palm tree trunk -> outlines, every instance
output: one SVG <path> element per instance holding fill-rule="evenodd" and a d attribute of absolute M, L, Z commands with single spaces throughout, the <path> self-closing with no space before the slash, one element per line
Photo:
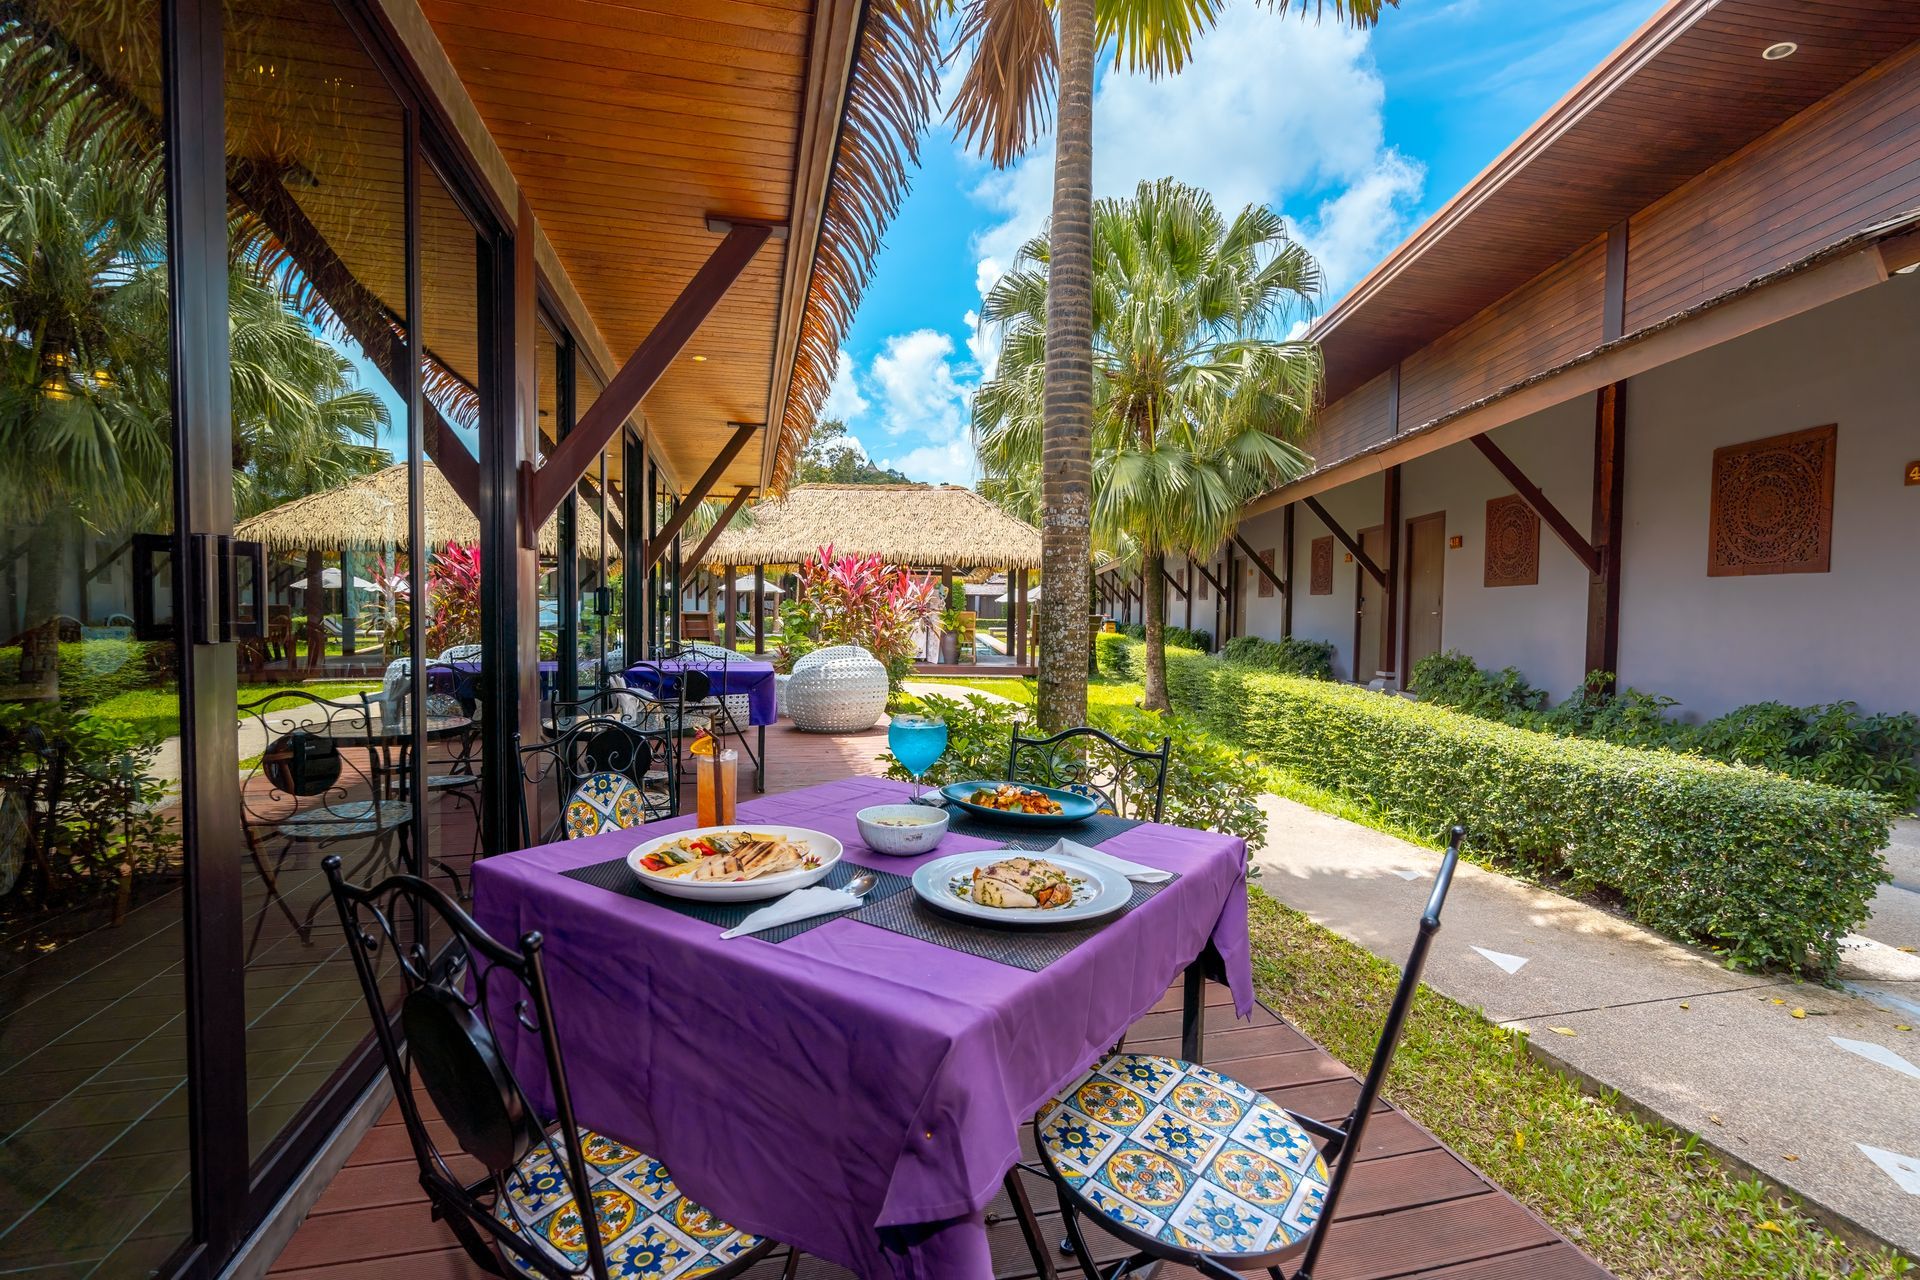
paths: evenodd
<path fill-rule="evenodd" d="M 1143 704 L 1146 710 L 1165 711 L 1170 709 L 1166 681 L 1165 641 L 1166 603 L 1164 569 L 1166 556 L 1158 543 L 1150 540 L 1147 544 L 1144 557 L 1145 569 L 1144 602 L 1147 663 Z"/>
<path fill-rule="evenodd" d="M 1092 373 L 1091 250 L 1092 122 L 1095 50 L 1095 0 L 1058 0 L 1060 66 L 1056 151 L 1048 275 L 1042 523 L 1044 591 L 1041 602 L 1041 633 L 1045 639 L 1038 671 L 1037 716 L 1048 733 L 1087 722 L 1087 670 L 1090 647 L 1089 598 Z"/>

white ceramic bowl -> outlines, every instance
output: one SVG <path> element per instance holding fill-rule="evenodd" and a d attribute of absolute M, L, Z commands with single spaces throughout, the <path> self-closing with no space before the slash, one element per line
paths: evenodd
<path fill-rule="evenodd" d="M 856 813 L 856 822 L 862 841 L 876 853 L 897 856 L 916 856 L 932 852 L 943 839 L 948 829 L 948 815 L 944 810 L 926 805 L 902 803 L 870 806 Z M 913 825 L 883 825 L 882 819 L 913 819 Z"/>

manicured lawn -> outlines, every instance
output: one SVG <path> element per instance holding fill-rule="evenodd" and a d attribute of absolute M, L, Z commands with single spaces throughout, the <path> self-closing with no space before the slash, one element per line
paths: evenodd
<path fill-rule="evenodd" d="M 89 710 L 91 715 L 128 724 L 157 739 L 175 736 L 180 732 L 178 693 L 173 685 L 128 691 L 94 704 Z M 379 681 L 315 682 L 299 686 L 302 691 L 324 699 L 353 700 L 362 692 L 380 689 Z M 274 690 L 266 686 L 242 685 L 237 688 L 236 719 L 241 715 L 237 707 L 265 697 Z M 292 702 L 277 699 L 256 709 L 269 710 Z"/>
<path fill-rule="evenodd" d="M 1829 1235 L 1777 1190 L 1724 1168 L 1690 1136 L 1644 1121 L 1605 1097 L 1595 1097 L 1531 1057 L 1519 1034 L 1497 1027 L 1476 1012 L 1423 988 L 1417 998 L 1386 1089 L 1389 1099 L 1624 1280 L 1807 1280 L 1812 1277 L 1889 1277 L 1913 1274 L 1913 1265 L 1890 1252 L 1868 1253 Z M 1362 1071 L 1374 1047 L 1400 971 L 1255 889 L 1250 919 L 1258 994 L 1275 1010 L 1347 1064 Z M 1411 944 L 1415 922 L 1409 917 L 1405 936 Z"/>

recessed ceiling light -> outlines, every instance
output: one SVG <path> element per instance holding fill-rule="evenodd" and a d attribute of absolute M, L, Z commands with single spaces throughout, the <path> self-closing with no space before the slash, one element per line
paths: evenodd
<path fill-rule="evenodd" d="M 708 357 L 704 355 L 699 355 L 695 354 L 690 358 L 695 362 L 707 362 Z"/>
<path fill-rule="evenodd" d="M 1798 50 L 1799 46 L 1793 41 L 1782 41 L 1771 45 L 1762 51 L 1762 58 L 1769 61 L 1778 61 L 1786 59 L 1794 55 Z"/>

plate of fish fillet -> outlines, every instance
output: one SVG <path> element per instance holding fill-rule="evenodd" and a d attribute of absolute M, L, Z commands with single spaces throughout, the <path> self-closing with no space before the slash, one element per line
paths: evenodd
<path fill-rule="evenodd" d="M 791 826 L 734 824 L 683 830 L 645 842 L 628 853 L 627 862 L 645 886 L 668 896 L 719 902 L 756 901 L 775 897 L 822 881 L 843 854 L 842 842 L 825 832 Z"/>
<path fill-rule="evenodd" d="M 1134 888 L 1122 873 L 1062 855 L 1043 858 L 1016 849 L 992 849 L 956 854 L 933 860 L 916 869 L 912 881 L 916 894 L 933 908 L 969 919 L 1001 926 L 1043 928 L 1079 925 L 1102 919 L 1126 908 Z"/>

